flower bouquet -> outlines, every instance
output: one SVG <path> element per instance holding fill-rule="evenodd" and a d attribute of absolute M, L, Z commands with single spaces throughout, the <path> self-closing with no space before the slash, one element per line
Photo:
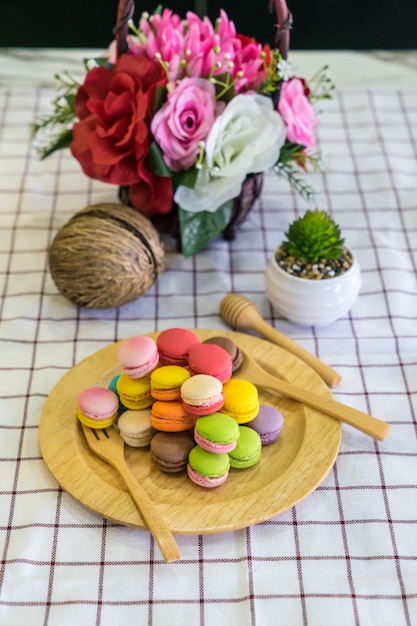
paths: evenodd
<path fill-rule="evenodd" d="M 85 60 L 86 74 L 82 85 L 66 74 L 57 77 L 59 92 L 53 103 L 53 113 L 40 118 L 34 125 L 34 132 L 41 141 L 40 153 L 44 158 L 58 149 L 69 147 L 86 176 L 119 186 L 119 197 L 158 224 L 162 218 L 178 225 L 180 247 L 185 258 L 195 254 L 220 234 L 232 239 L 234 226 L 242 221 L 260 190 L 263 172 L 270 170 L 286 177 L 295 190 L 307 198 L 314 192 L 301 178 L 309 166 L 318 169 L 321 157 L 316 150 L 315 129 L 318 122 L 314 107 L 315 100 L 329 97 L 333 87 L 323 68 L 310 83 L 294 75 L 287 58 L 291 17 L 284 0 L 274 0 L 278 23 L 274 48 L 237 33 L 234 24 L 222 10 L 215 24 L 189 11 L 185 20 L 168 9 L 158 9 L 151 15 L 143 13 L 137 26 L 131 20 L 134 8 L 132 0 L 120 0 L 114 40 L 103 58 Z"/>

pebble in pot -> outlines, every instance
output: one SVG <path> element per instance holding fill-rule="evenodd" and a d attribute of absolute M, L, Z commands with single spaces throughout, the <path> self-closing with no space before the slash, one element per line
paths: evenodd
<path fill-rule="evenodd" d="M 144 295 L 156 281 L 166 265 L 164 251 L 157 231 L 150 220 L 131 207 L 120 204 L 98 204 L 85 208 L 74 215 L 57 233 L 50 248 L 48 257 L 50 273 L 59 292 L 74 304 L 90 308 L 107 308 L 121 306 Z"/>

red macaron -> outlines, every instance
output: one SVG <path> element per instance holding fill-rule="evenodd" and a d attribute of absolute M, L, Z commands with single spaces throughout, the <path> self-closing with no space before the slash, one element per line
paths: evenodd
<path fill-rule="evenodd" d="M 158 351 L 161 365 L 176 365 L 188 367 L 188 354 L 193 345 L 200 344 L 200 340 L 195 333 L 187 329 L 176 327 L 161 331 L 156 341 Z"/>
<path fill-rule="evenodd" d="M 193 346 L 189 351 L 188 356 L 188 364 L 191 375 L 200 374 L 206 374 L 214 377 L 223 383 L 227 382 L 232 376 L 232 360 L 229 354 L 219 345 L 201 343 Z"/>

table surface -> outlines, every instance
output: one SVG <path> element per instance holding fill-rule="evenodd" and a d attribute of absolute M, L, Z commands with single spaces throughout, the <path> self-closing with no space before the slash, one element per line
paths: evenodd
<path fill-rule="evenodd" d="M 415 53 L 294 53 L 292 59 L 308 75 L 327 61 L 338 88 L 333 99 L 325 103 L 318 133 L 321 150 L 330 158 L 326 172 L 308 176 L 318 192 L 317 206 L 332 213 L 360 263 L 363 281 L 360 296 L 350 312 L 326 328 L 301 327 L 287 321 L 271 308 L 262 285 L 266 263 L 292 220 L 309 208 L 282 180 L 268 174 L 259 200 L 232 243 L 218 239 L 207 249 L 187 261 L 166 241 L 166 268 L 157 282 L 142 298 L 118 308 L 95 310 L 75 307 L 58 293 L 47 267 L 47 251 L 56 232 L 76 211 L 92 203 L 117 201 L 115 188 L 85 178 L 67 152 L 40 162 L 31 143 L 29 124 L 48 107 L 53 94 L 50 75 L 70 65 L 75 71 L 82 51 L 4 50 L 0 52 L 0 276 L 1 285 L 0 366 L 2 378 L 0 397 L 0 622 L 3 626 L 97 624 L 181 624 L 259 626 L 278 623 L 298 626 L 417 625 L 417 166 L 417 69 Z M 98 350 L 128 336 L 156 331 L 173 326 L 230 330 L 218 313 L 220 300 L 232 290 L 254 301 L 265 320 L 339 371 L 343 381 L 332 392 L 335 399 L 390 422 L 392 431 L 384 442 L 375 441 L 348 426 L 343 426 L 341 447 L 334 466 L 316 490 L 290 510 L 255 526 L 223 534 L 177 537 L 183 558 L 167 565 L 149 533 L 119 525 L 88 510 L 59 486 L 41 457 L 38 440 L 39 419 L 48 393 L 71 367 Z"/>

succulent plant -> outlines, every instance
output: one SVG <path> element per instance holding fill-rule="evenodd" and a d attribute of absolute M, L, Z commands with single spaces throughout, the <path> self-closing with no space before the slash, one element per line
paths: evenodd
<path fill-rule="evenodd" d="M 309 210 L 300 218 L 294 221 L 289 227 L 288 231 L 285 235 L 287 239 L 282 243 L 289 254 L 298 258 L 302 261 L 312 263 L 316 263 L 321 259 L 326 259 L 330 260 L 339 258 L 343 254 L 344 240 L 341 236 L 340 228 L 326 212 L 316 209 Z"/>

